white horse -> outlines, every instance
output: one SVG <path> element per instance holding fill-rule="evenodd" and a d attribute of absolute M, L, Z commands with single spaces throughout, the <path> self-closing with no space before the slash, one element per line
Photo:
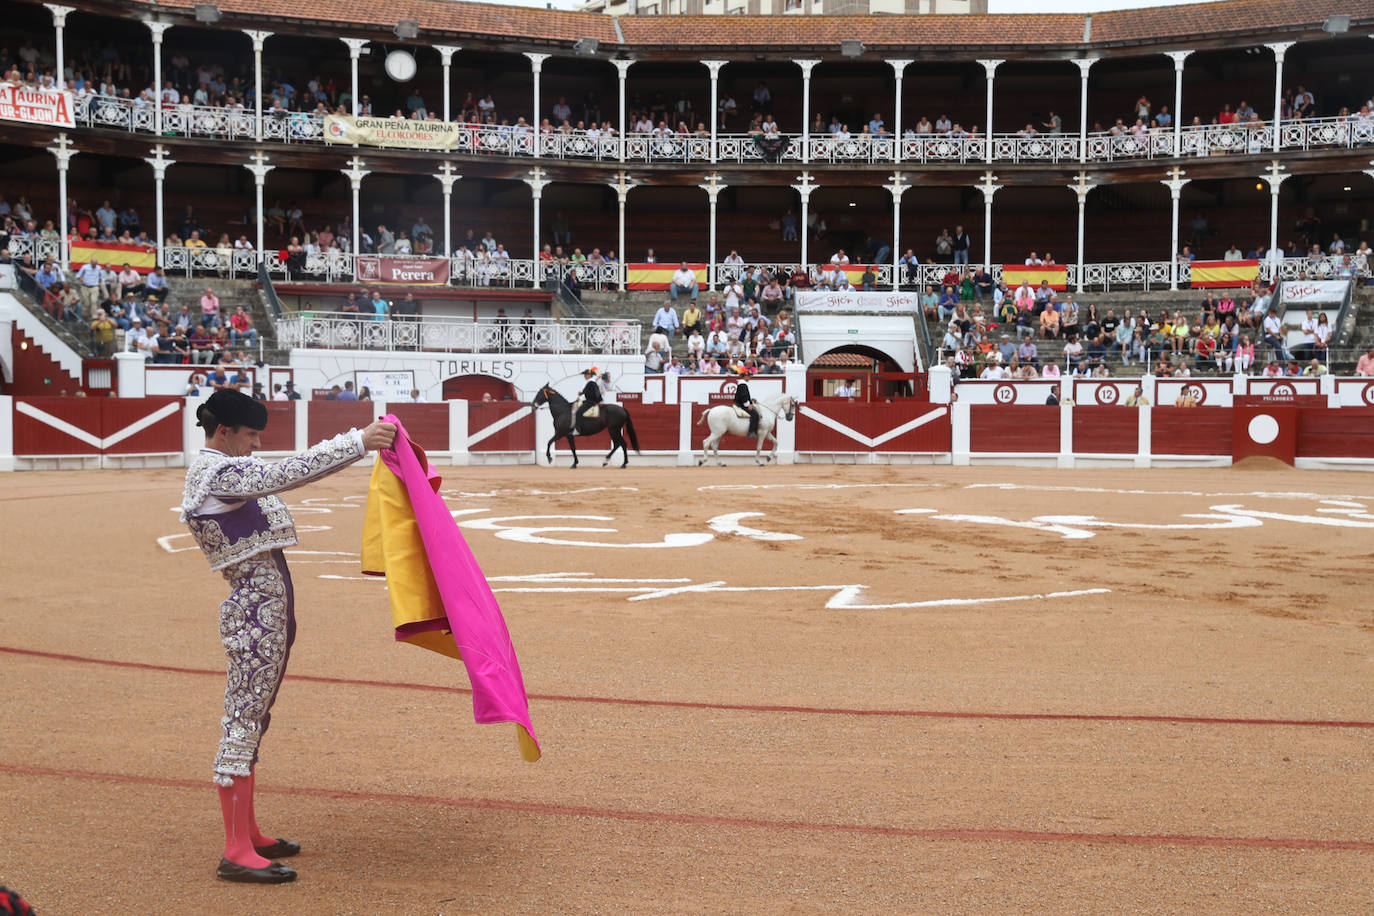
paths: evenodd
<path fill-rule="evenodd" d="M 756 464 L 762 465 L 776 459 L 778 442 L 772 431 L 779 419 L 793 420 L 798 401 L 790 395 L 780 394 L 755 401 L 760 417 L 757 434 Z M 737 416 L 735 405 L 719 405 L 703 412 L 697 423 L 707 422 L 711 433 L 704 443 L 703 455 L 697 465 L 704 465 L 713 451 L 719 466 L 725 466 L 719 452 L 719 440 L 727 434 L 748 438 L 750 419 Z M 762 456 L 762 449 L 765 439 L 771 439 L 773 444 L 771 452 L 766 458 Z"/>

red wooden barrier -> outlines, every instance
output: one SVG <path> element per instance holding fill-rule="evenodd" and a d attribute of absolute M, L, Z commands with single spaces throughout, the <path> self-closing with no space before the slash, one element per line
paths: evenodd
<path fill-rule="evenodd" d="M 14 454 L 25 455 L 164 454 L 182 452 L 181 399 L 173 397 L 151 397 L 138 399 L 59 397 L 17 398 L 14 405 Z"/>
<path fill-rule="evenodd" d="M 469 442 L 469 450 L 479 452 L 510 451 L 533 451 L 535 446 L 533 413 L 528 405 L 511 402 L 489 404 L 472 402 L 469 406 L 469 436 L 483 435 L 481 439 Z M 522 411 L 522 416 L 497 430 L 486 432 L 492 426 Z"/>
<path fill-rule="evenodd" d="M 410 438 L 427 451 L 447 451 L 450 445 L 449 432 L 449 408 L 447 403 L 423 404 L 396 403 L 388 405 L 388 410 L 398 418 L 404 426 Z"/>
<path fill-rule="evenodd" d="M 1351 458 L 1374 458 L 1374 408 L 1350 407 L 1331 409 L 1316 407 L 1298 407 L 1298 428 L 1296 453 L 1298 457 Z"/>
<path fill-rule="evenodd" d="M 970 453 L 1058 453 L 1060 449 L 1060 407 L 1052 405 L 970 405 Z"/>
<path fill-rule="evenodd" d="M 1221 455 L 1228 456 L 1232 454 L 1232 419 L 1230 407 L 1179 407 L 1168 406 L 1152 408 L 1151 452 L 1156 455 Z"/>
<path fill-rule="evenodd" d="M 370 402 L 326 401 L 310 401 L 308 412 L 307 431 L 308 444 L 312 445 L 353 428 L 363 429 L 375 419 L 374 405 Z"/>
<path fill-rule="evenodd" d="M 1073 408 L 1073 451 L 1077 454 L 1134 454 L 1139 450 L 1139 410 L 1133 407 L 1117 406 L 1078 405 Z"/>
<path fill-rule="evenodd" d="M 262 451 L 296 451 L 295 432 L 295 418 L 298 401 L 272 401 L 264 403 L 269 413 L 267 427 L 260 433 L 261 447 Z"/>
<path fill-rule="evenodd" d="M 798 412 L 796 422 L 796 450 L 806 452 L 948 452 L 951 447 L 951 430 L 948 408 L 942 405 L 906 400 L 890 403 L 862 403 L 843 400 L 827 400 L 805 404 Z"/>

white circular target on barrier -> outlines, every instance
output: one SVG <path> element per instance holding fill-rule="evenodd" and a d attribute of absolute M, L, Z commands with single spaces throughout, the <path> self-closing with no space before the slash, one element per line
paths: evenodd
<path fill-rule="evenodd" d="M 1116 404 L 1119 398 L 1119 391 L 1116 385 L 1109 384 L 1098 385 L 1094 393 L 1094 396 L 1097 403 L 1101 405 L 1108 406 Z"/>
<path fill-rule="evenodd" d="M 1264 445 L 1271 443 L 1277 438 L 1280 428 L 1276 419 L 1269 414 L 1259 414 L 1252 418 L 1248 425 L 1248 433 L 1251 440 L 1257 444 Z"/>
<path fill-rule="evenodd" d="M 1009 384 L 1003 383 L 997 385 L 994 389 L 993 397 L 995 402 L 1001 404 L 1010 404 L 1015 402 L 1016 398 L 1016 388 Z"/>

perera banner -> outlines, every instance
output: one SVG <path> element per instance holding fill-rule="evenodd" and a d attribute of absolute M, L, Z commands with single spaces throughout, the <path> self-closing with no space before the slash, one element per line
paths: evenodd
<path fill-rule="evenodd" d="M 393 148 L 446 151 L 459 148 L 465 131 L 472 131 L 471 125 L 450 122 L 356 117 L 341 115 L 327 115 L 324 122 L 324 138 L 329 144 L 355 144 Z"/>
<path fill-rule="evenodd" d="M 412 258 L 381 256 L 359 256 L 357 260 L 358 280 L 373 283 L 415 285 L 445 285 L 449 277 L 449 261 L 443 258 Z"/>
<path fill-rule="evenodd" d="M 74 128 L 73 104 L 71 92 L 32 88 L 7 82 L 0 82 L 0 119 L 57 127 Z"/>

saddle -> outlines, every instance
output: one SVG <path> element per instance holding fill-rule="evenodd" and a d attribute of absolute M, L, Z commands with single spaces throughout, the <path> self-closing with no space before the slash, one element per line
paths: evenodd
<path fill-rule="evenodd" d="M 599 417 L 600 404 L 595 404 L 582 413 L 582 418 L 587 419 L 593 419 Z"/>
<path fill-rule="evenodd" d="M 749 419 L 751 416 L 750 412 L 741 406 L 732 404 L 736 417 L 743 419 Z"/>

